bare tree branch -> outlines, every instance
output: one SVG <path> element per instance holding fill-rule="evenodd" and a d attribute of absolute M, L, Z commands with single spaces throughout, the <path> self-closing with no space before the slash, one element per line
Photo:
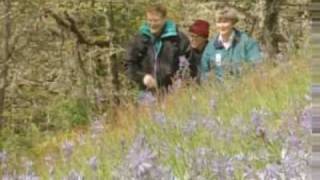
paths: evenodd
<path fill-rule="evenodd" d="M 110 45 L 110 41 L 98 40 L 92 40 L 84 35 L 79 29 L 74 19 L 66 12 L 64 12 L 66 19 L 64 19 L 50 9 L 45 9 L 45 12 L 51 16 L 53 18 L 54 18 L 58 25 L 59 25 L 67 29 L 75 35 L 77 39 L 80 44 L 85 44 L 91 46 L 105 47 L 109 47 Z"/>
<path fill-rule="evenodd" d="M 91 41 L 90 43 L 85 36 L 84 38 L 84 36 L 80 31 L 76 24 L 75 20 L 65 11 L 64 14 L 66 16 L 66 20 L 70 23 L 69 29 L 75 34 L 77 38 L 79 43 L 82 44 L 87 44 L 91 45 Z"/>

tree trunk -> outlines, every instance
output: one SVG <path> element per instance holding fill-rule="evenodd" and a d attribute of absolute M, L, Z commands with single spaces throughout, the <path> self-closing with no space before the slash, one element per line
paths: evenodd
<path fill-rule="evenodd" d="M 120 90 L 119 70 L 119 63 L 117 59 L 117 54 L 113 53 L 110 58 L 111 61 L 112 81 L 113 88 L 115 92 L 119 92 Z M 110 32 L 112 33 L 112 37 L 111 40 L 112 44 L 117 43 L 118 39 L 116 39 L 116 34 L 114 27 L 115 24 L 114 19 L 114 13 L 112 1 L 110 1 L 109 4 L 110 12 L 109 10 L 108 17 L 110 25 Z M 118 94 L 114 94 L 113 97 L 114 97 L 113 102 L 117 104 L 121 103 L 120 102 Z"/>
<path fill-rule="evenodd" d="M 264 26 L 263 30 L 262 39 L 266 47 L 266 52 L 269 58 L 274 58 L 279 51 L 279 46 L 278 41 L 277 34 L 279 34 L 279 21 L 278 23 L 281 0 L 266 0 L 265 3 L 266 13 L 263 27 Z"/>
<path fill-rule="evenodd" d="M 3 49 L 3 56 L 0 63 L 1 64 L 0 69 L 0 127 L 2 127 L 4 122 L 4 118 L 3 113 L 5 109 L 5 103 L 6 89 L 8 82 L 7 78 L 8 74 L 8 68 L 9 68 L 8 64 L 10 56 L 10 50 L 9 43 L 11 35 L 11 19 L 10 15 L 11 11 L 11 0 L 5 0 L 3 1 L 5 9 L 4 10 L 5 16 L 3 25 L 4 31 L 3 29 L 4 34 Z"/>

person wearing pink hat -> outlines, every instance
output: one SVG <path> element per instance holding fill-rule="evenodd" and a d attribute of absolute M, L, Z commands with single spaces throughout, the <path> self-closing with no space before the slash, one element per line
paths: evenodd
<path fill-rule="evenodd" d="M 189 36 L 191 49 L 189 57 L 188 57 L 190 65 L 189 67 L 190 69 L 190 74 L 193 79 L 194 77 L 199 84 L 200 80 L 200 67 L 202 54 L 208 42 L 209 33 L 209 29 L 210 25 L 207 21 L 198 19 L 193 22 L 193 23 L 189 28 Z"/>

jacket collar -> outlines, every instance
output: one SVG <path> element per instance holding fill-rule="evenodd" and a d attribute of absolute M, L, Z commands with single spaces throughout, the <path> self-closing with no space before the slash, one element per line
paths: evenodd
<path fill-rule="evenodd" d="M 178 35 L 177 31 L 177 27 L 175 23 L 171 20 L 167 20 L 164 25 L 162 32 L 161 31 L 160 39 L 168 37 L 173 37 Z M 151 33 L 149 25 L 145 22 L 140 26 L 139 33 L 152 39 L 154 39 L 155 38 L 153 34 Z"/>
<path fill-rule="evenodd" d="M 238 43 L 240 42 L 241 32 L 238 30 L 234 28 L 233 30 L 234 32 L 234 37 L 232 43 L 232 47 L 233 47 Z M 215 38 L 214 42 L 213 44 L 216 49 L 224 49 L 223 43 L 219 40 L 219 33 Z"/>

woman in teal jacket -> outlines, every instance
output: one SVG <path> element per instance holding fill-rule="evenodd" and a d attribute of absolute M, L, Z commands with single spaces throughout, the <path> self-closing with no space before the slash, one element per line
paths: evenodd
<path fill-rule="evenodd" d="M 213 69 L 218 80 L 223 80 L 224 75 L 234 75 L 239 76 L 241 69 L 241 64 L 245 63 L 249 63 L 254 64 L 261 60 L 261 53 L 258 44 L 255 40 L 251 38 L 245 33 L 238 30 L 234 27 L 238 20 L 236 13 L 231 9 L 227 8 L 223 8 L 217 12 L 217 21 L 216 26 L 219 32 L 207 45 L 202 56 L 201 63 L 201 72 L 202 80 L 208 79 L 207 78 L 210 70 Z"/>

